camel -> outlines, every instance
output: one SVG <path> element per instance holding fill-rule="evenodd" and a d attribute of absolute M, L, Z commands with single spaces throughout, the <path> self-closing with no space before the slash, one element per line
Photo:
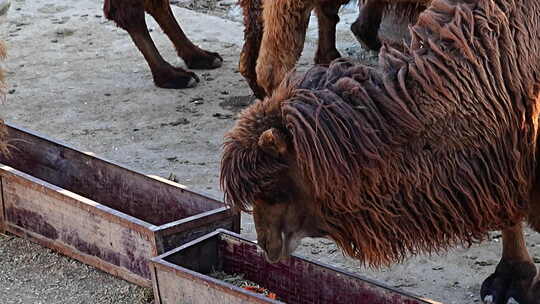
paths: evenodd
<path fill-rule="evenodd" d="M 119 27 L 127 31 L 135 44 L 146 60 L 151 70 L 155 85 L 162 88 L 177 89 L 194 87 L 200 80 L 195 73 L 171 65 L 163 59 L 153 42 L 148 31 L 145 19 L 145 11 L 153 17 L 173 43 L 179 55 L 190 69 L 212 69 L 221 67 L 223 60 L 219 54 L 201 49 L 190 41 L 175 19 L 168 0 L 104 0 L 104 13 L 107 18 L 114 21 Z"/>
<path fill-rule="evenodd" d="M 523 222 L 540 232 L 540 196 L 538 130 L 540 107 L 540 2 L 535 0 L 434 0 L 410 29 L 411 41 L 403 50 L 383 45 L 379 54 L 380 65 L 374 68 L 337 58 L 328 67 L 316 66 L 303 75 L 289 74 L 272 95 L 246 108 L 225 138 L 220 180 L 226 203 L 235 209 L 253 213 L 258 242 L 271 263 L 288 258 L 303 237 L 327 237 L 333 239 L 344 253 L 372 267 L 380 267 L 400 262 L 412 255 L 424 253 L 440 253 L 459 245 L 467 246 L 485 240 L 489 231 L 502 230 L 502 257 L 494 272 L 483 282 L 480 295 L 484 303 L 539 304 L 540 288 L 537 269 L 527 249 L 523 232 Z"/>

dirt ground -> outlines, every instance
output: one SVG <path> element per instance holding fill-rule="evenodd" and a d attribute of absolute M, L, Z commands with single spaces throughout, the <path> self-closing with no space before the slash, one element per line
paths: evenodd
<path fill-rule="evenodd" d="M 103 18 L 102 1 L 58 0 L 13 0 L 12 7 L 2 31 L 9 47 L 8 70 L 9 92 L 7 102 L 0 107 L 0 113 L 7 121 L 32 129 L 148 174 L 164 176 L 175 175 L 181 183 L 195 190 L 219 197 L 218 180 L 220 146 L 224 132 L 233 126 L 235 113 L 252 101 L 249 89 L 236 68 L 242 44 L 243 29 L 238 9 L 232 0 L 213 1 L 205 0 L 187 0 L 173 1 L 175 14 L 188 34 L 202 47 L 219 52 L 225 60 L 223 67 L 209 71 L 196 71 L 202 80 L 197 88 L 185 90 L 163 90 L 155 87 L 145 62 L 126 33 Z M 135 286 L 21 239 L 0 235 L 0 303 L 147 303 L 151 298 L 149 291 Z M 345 258 L 330 240 L 305 240 L 297 253 L 444 303 L 478 303 L 480 283 L 494 270 L 500 254 L 500 233 L 493 233 L 486 242 L 468 249 L 458 249 L 441 256 L 419 256 L 387 269 L 373 270 L 363 268 L 358 262 Z M 374 60 L 373 55 L 362 51 L 350 33 L 349 26 L 356 16 L 356 7 L 350 6 L 343 9 L 338 35 L 339 47 L 343 54 L 364 60 Z M 160 51 L 171 62 L 183 66 L 170 43 L 156 24 L 149 18 L 149 26 Z M 299 64 L 300 69 L 311 65 L 316 39 L 316 21 L 312 20 L 303 58 Z M 243 216 L 242 233 L 251 238 L 255 238 L 252 218 Z M 533 255 L 540 255 L 535 246 L 540 245 L 540 236 L 529 231 L 528 243 Z"/>

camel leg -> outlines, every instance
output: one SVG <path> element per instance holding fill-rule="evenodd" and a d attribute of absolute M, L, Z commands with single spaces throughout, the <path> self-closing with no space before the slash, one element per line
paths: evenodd
<path fill-rule="evenodd" d="M 145 8 L 148 13 L 153 16 L 157 22 L 173 43 L 179 55 L 190 69 L 212 69 L 220 67 L 222 64 L 223 60 L 219 54 L 204 50 L 193 44 L 185 34 L 177 22 L 173 14 L 168 0 L 145 0 Z"/>
<path fill-rule="evenodd" d="M 537 270 L 527 250 L 521 223 L 502 231 L 503 248 L 502 257 L 496 268 L 496 271 L 483 282 L 481 289 L 481 297 L 485 304 L 534 304 L 539 303 L 538 292 L 538 285 L 536 281 Z"/>
<path fill-rule="evenodd" d="M 531 228 L 540 233 L 540 164 L 537 164 L 536 173 L 536 180 L 531 192 L 527 221 Z M 540 159 L 540 146 L 537 146 L 536 159 Z"/>
<path fill-rule="evenodd" d="M 378 33 L 382 19 L 383 13 L 386 6 L 386 1 L 378 0 L 367 0 L 361 7 L 359 11 L 359 15 L 356 21 L 351 25 L 351 29 L 354 34 L 363 47 L 372 50 L 378 51 L 381 47 L 381 43 L 378 37 Z"/>
<path fill-rule="evenodd" d="M 319 3 L 315 8 L 318 19 L 319 28 L 318 47 L 315 57 L 315 64 L 328 64 L 333 60 L 342 56 L 341 55 L 336 48 L 336 26 L 339 21 L 338 10 L 344 2 L 336 1 L 331 1 L 327 2 Z"/>
<path fill-rule="evenodd" d="M 309 21 L 310 13 L 314 4 L 310 1 L 281 0 L 279 1 L 264 1 L 263 15 L 264 31 L 256 68 L 257 80 L 258 84 L 264 89 L 267 95 L 271 95 L 274 89 L 276 89 L 289 71 L 293 69 L 301 54 Z"/>
<path fill-rule="evenodd" d="M 117 25 L 127 31 L 137 47 L 145 58 L 151 70 L 155 84 L 159 87 L 166 88 L 185 88 L 195 86 L 199 79 L 193 73 L 185 71 L 180 68 L 176 68 L 167 63 L 159 53 L 149 34 L 145 20 L 144 13 L 144 5 L 143 0 L 106 0 L 104 4 L 104 12 L 106 17 L 111 20 L 115 21 Z"/>
<path fill-rule="evenodd" d="M 241 0 L 240 5 L 243 11 L 245 28 L 244 33 L 244 44 L 240 55 L 239 66 L 239 70 L 248 83 L 254 94 L 257 98 L 262 99 L 264 98 L 266 94 L 263 88 L 260 87 L 257 82 L 256 65 L 259 54 L 263 32 L 263 26 L 262 13 L 263 9 L 261 0 Z"/>

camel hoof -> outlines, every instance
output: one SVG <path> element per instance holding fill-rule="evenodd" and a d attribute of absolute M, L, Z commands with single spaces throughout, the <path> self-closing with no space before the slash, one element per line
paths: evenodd
<path fill-rule="evenodd" d="M 494 304 L 494 299 L 492 295 L 487 295 L 489 296 L 484 297 L 483 302 L 485 304 Z M 515 300 L 514 298 L 510 297 L 506 303 L 507 304 L 522 304 Z"/>
<path fill-rule="evenodd" d="M 192 72 L 186 71 L 180 68 L 173 68 L 172 70 L 168 70 L 161 74 L 154 75 L 154 82 L 158 87 L 168 89 L 178 89 L 191 88 L 195 87 L 200 80 L 197 75 Z"/>
<path fill-rule="evenodd" d="M 186 86 L 186 88 L 192 88 L 196 86 L 197 86 L 198 82 L 196 79 L 192 78 L 188 81 L 188 82 Z"/>
<path fill-rule="evenodd" d="M 495 273 L 491 274 L 483 283 L 481 287 L 481 298 L 485 304 L 537 304 L 536 298 L 531 296 L 537 288 L 534 283 L 537 272 L 536 267 L 532 262 L 526 261 L 511 261 L 502 259 L 497 267 Z"/>
<path fill-rule="evenodd" d="M 185 59 L 184 60 L 189 69 L 213 69 L 218 68 L 222 66 L 223 60 L 219 54 L 212 52 L 205 51 L 204 53 L 199 56 Z"/>
<path fill-rule="evenodd" d="M 217 68 L 221 67 L 223 62 L 222 58 L 215 58 L 211 66 L 213 68 Z"/>

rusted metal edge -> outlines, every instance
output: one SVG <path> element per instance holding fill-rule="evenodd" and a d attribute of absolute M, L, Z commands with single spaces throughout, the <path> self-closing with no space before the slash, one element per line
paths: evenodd
<path fill-rule="evenodd" d="M 166 257 L 174 254 L 188 247 L 190 247 L 197 243 L 198 243 L 211 238 L 215 236 L 220 234 L 221 232 L 225 232 L 229 233 L 230 231 L 220 228 L 219 228 L 214 231 L 198 238 L 197 238 L 178 247 L 153 258 L 151 258 L 151 262 L 154 262 L 159 263 L 165 259 Z M 236 232 L 232 234 L 236 235 Z"/>
<path fill-rule="evenodd" d="M 198 227 L 204 224 L 218 220 L 222 219 L 226 219 L 234 215 L 230 213 L 231 211 L 229 208 L 225 207 L 215 209 L 196 214 L 182 219 L 159 226 L 154 226 L 150 228 L 153 231 L 162 235 L 166 235 Z"/>
<path fill-rule="evenodd" d="M 204 281 L 209 281 L 213 283 L 218 283 L 220 287 L 223 285 L 229 288 L 234 286 L 201 274 L 180 266 L 171 263 L 166 261 L 165 258 L 195 244 L 214 237 L 220 234 L 223 234 L 228 237 L 257 245 L 256 243 L 234 232 L 233 232 L 220 228 L 213 232 L 185 244 L 179 247 L 151 259 L 150 261 L 153 266 L 164 270 L 173 269 L 175 273 L 181 276 Z M 373 280 L 366 277 L 343 270 L 335 267 L 293 254 L 294 257 L 305 261 L 308 263 L 316 265 L 344 275 L 356 278 L 370 284 L 404 296 L 409 297 L 422 303 L 429 304 L 443 304 L 443 303 L 422 297 Z M 276 300 L 276 302 L 268 302 L 271 303 L 283 303 Z M 185 274 L 186 272 L 189 276 Z"/>
<path fill-rule="evenodd" d="M 9 178 L 10 176 L 18 182 L 33 188 L 38 191 L 43 192 L 47 192 L 47 194 L 63 200 L 66 198 L 73 202 L 75 206 L 81 209 L 94 212 L 114 222 L 139 232 L 150 237 L 153 232 L 151 229 L 154 225 L 104 205 L 72 192 L 64 189 L 15 169 L 4 164 L 0 163 L 0 177 Z"/>
<path fill-rule="evenodd" d="M 161 298 L 160 287 L 158 278 L 157 273 L 156 267 L 153 266 L 151 262 L 150 262 L 148 266 L 149 266 L 151 274 L 152 284 L 153 289 L 154 303 L 162 303 Z"/>
<path fill-rule="evenodd" d="M 79 150 L 69 144 L 62 141 L 50 138 L 44 135 L 39 133 L 19 126 L 9 122 L 4 121 L 5 125 L 8 129 L 8 135 L 9 133 L 9 129 L 13 129 L 17 131 L 22 132 L 49 142 L 55 145 L 62 146 L 67 149 L 80 153 L 84 154 L 92 158 L 109 164 L 113 166 L 142 176 L 148 179 L 164 183 L 178 188 L 193 195 L 198 196 L 217 203 L 224 205 L 223 201 L 209 194 L 204 191 L 197 190 L 197 192 L 190 190 L 187 186 L 153 175 L 148 175 L 110 160 L 98 156 L 92 152 L 84 151 Z"/>
<path fill-rule="evenodd" d="M 106 272 L 118 278 L 120 278 L 140 286 L 151 288 L 152 286 L 152 281 L 137 275 L 130 271 L 119 266 L 113 265 L 98 258 L 78 251 L 64 244 L 58 246 L 56 242 L 32 232 L 18 227 L 7 222 L 7 231 L 22 238 L 27 239 L 40 245 L 51 249 L 67 257 L 75 259 L 85 264 L 89 265 Z"/>
<path fill-rule="evenodd" d="M 188 192 L 199 196 L 217 203 L 225 205 L 224 204 L 224 202 L 220 199 L 209 193 L 203 190 L 193 190 L 189 187 L 185 185 L 170 180 L 162 177 L 160 176 L 149 174 L 144 175 L 147 177 L 155 180 L 181 189 Z M 131 169 L 127 169 L 136 173 L 143 174 Z M 127 167 L 123 167 L 121 168 L 125 168 Z M 106 161 L 109 162 L 111 161 Z"/>

